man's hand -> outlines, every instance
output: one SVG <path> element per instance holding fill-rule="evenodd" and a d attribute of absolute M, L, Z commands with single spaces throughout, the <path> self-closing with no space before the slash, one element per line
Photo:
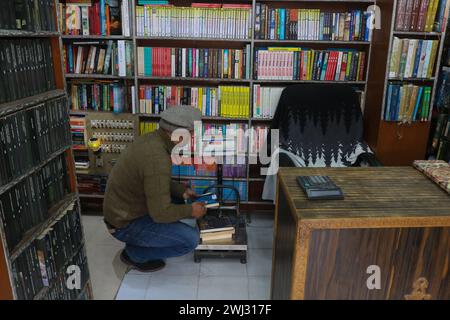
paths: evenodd
<path fill-rule="evenodd" d="M 184 200 L 193 199 L 197 198 L 198 196 L 191 188 L 187 188 L 183 194 L 183 198 Z"/>
<path fill-rule="evenodd" d="M 200 218 L 206 214 L 207 210 L 205 206 L 205 203 L 201 202 L 196 202 L 192 204 L 192 217 L 196 218 L 196 219 Z"/>

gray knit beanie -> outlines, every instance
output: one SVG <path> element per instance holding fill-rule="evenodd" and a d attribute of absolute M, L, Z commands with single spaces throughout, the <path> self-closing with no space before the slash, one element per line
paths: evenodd
<path fill-rule="evenodd" d="M 181 105 L 179 106 L 172 106 L 168 108 L 160 114 L 161 118 L 159 125 L 163 129 L 167 131 L 172 132 L 179 128 L 184 128 L 190 131 L 194 129 L 194 121 L 201 121 L 201 111 L 195 107 L 189 106 Z"/>

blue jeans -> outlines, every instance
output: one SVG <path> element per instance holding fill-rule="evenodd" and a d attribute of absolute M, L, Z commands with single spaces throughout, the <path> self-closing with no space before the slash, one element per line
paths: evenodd
<path fill-rule="evenodd" d="M 117 230 L 113 233 L 113 236 L 126 244 L 125 249 L 126 252 L 133 262 L 140 263 L 172 257 L 184 255 L 190 252 L 196 248 L 199 242 L 199 232 L 198 230 L 182 222 L 166 223 L 155 223 L 150 216 L 147 215 L 134 220 L 125 227 Z"/>

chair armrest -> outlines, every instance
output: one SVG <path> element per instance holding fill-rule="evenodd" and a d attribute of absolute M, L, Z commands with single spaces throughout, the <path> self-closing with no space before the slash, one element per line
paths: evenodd
<path fill-rule="evenodd" d="M 359 155 L 356 162 L 355 161 L 355 166 L 359 166 L 362 164 L 360 163 L 366 162 L 369 166 L 374 167 L 383 166 L 381 162 L 376 158 L 375 154 L 366 152 Z"/>

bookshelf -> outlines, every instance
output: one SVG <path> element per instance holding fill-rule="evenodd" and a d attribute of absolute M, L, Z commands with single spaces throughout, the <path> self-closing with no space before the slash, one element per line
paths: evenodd
<path fill-rule="evenodd" d="M 345 1 L 337 0 L 268 1 L 260 0 L 222 0 L 213 3 L 228 5 L 247 5 L 252 13 L 250 21 L 251 28 L 246 36 L 241 33 L 240 37 L 212 37 L 197 36 L 193 37 L 181 36 L 158 36 L 142 34 L 142 28 L 137 26 L 139 13 L 136 7 L 138 0 L 129 0 L 130 20 L 130 37 L 124 38 L 133 42 L 134 66 L 134 72 L 132 77 L 118 80 L 127 82 L 134 87 L 137 108 L 139 104 L 139 89 L 141 85 L 158 86 L 214 87 L 223 86 L 241 86 L 248 87 L 250 91 L 250 112 L 248 117 L 213 117 L 203 116 L 203 123 L 244 123 L 249 127 L 270 125 L 270 119 L 254 117 L 253 113 L 254 85 L 281 87 L 291 84 L 306 83 L 339 83 L 353 85 L 359 92 L 367 92 L 368 86 L 368 78 L 371 71 L 368 67 L 371 63 L 373 46 L 371 39 L 346 40 L 342 39 L 303 40 L 291 39 L 264 39 L 256 37 L 254 32 L 255 18 L 255 10 L 257 6 L 264 5 L 276 9 L 318 9 L 322 12 L 349 12 L 353 10 L 365 11 L 369 5 L 378 3 L 374 0 Z M 337 81 L 302 79 L 293 80 L 259 79 L 254 76 L 256 50 L 266 47 L 298 47 L 316 50 L 339 49 L 345 48 L 365 53 L 364 73 L 360 79 L 352 81 L 347 80 Z M 219 48 L 242 49 L 246 46 L 250 46 L 249 78 L 238 79 L 176 76 L 177 77 L 148 76 L 140 75 L 138 71 L 138 47 L 202 48 L 221 49 Z M 254 210 L 269 210 L 273 208 L 271 202 L 261 200 L 262 189 L 264 184 L 264 178 L 259 175 L 260 165 L 254 165 L 246 162 L 246 174 L 244 178 L 235 178 L 234 181 L 243 180 L 248 184 L 243 209 Z M 101 36 L 63 35 L 62 40 L 64 44 L 72 41 L 111 40 L 123 39 L 121 35 L 100 37 Z M 140 122 L 157 122 L 159 118 L 158 114 L 149 114 L 136 112 Z M 189 7 L 195 1 L 183 0 L 170 0 L 169 3 L 177 7 Z M 95 80 L 96 76 L 80 75 L 77 80 Z M 98 201 L 98 195 L 93 199 L 87 195 L 83 195 L 83 201 Z M 72 111 L 73 115 L 83 116 L 85 112 L 81 110 Z M 69 74 L 65 77 L 71 81 L 75 78 L 73 74 Z M 363 109 L 365 102 L 365 94 L 361 98 Z M 210 2 L 204 1 L 199 1 L 206 4 Z M 127 103 L 132 103 L 128 98 Z M 128 110 L 133 109 L 129 105 Z"/>
<path fill-rule="evenodd" d="M 3 86 L 0 98 L 0 156 L 2 164 L 0 171 L 0 283 L 0 300 L 25 299 L 92 299 L 92 290 L 86 258 L 76 182 L 76 176 L 69 132 L 66 85 L 62 67 L 61 48 L 61 36 L 56 27 L 56 0 L 47 0 L 34 10 L 42 19 L 30 21 L 15 10 L 14 1 L 5 1 L 4 8 L 10 9 L 16 16 L 9 17 L 16 23 L 8 25 L 8 21 L 0 21 L 0 49 L 2 56 L 9 53 L 18 64 L 15 70 L 2 60 L 0 69 L 6 70 L 0 77 Z M 82 288 L 73 290 L 65 289 L 65 269 L 69 264 L 78 264 L 82 270 Z M 49 241 L 51 235 L 53 241 L 51 247 L 43 248 L 43 241 Z M 19 25 L 33 30 L 8 29 Z M 13 94 L 12 90 L 21 86 L 20 90 Z M 49 81 L 47 86 L 36 83 Z M 9 135 L 16 129 L 18 135 Z M 63 225 L 73 227 L 64 229 Z M 68 234 L 62 233 L 63 228 Z"/>
<path fill-rule="evenodd" d="M 443 47 L 443 40 L 445 36 L 445 26 L 448 21 L 443 21 L 444 27 L 443 32 L 429 31 L 398 31 L 396 23 L 396 14 L 399 7 L 400 1 L 376 1 L 380 8 L 384 28 L 374 34 L 373 45 L 377 53 L 372 59 L 372 63 L 369 67 L 373 72 L 369 75 L 365 119 L 365 129 L 366 139 L 371 147 L 376 153 L 381 162 L 385 165 L 411 165 L 413 160 L 420 159 L 425 159 L 430 130 L 430 122 L 436 91 L 439 69 Z M 429 62 L 432 69 L 431 76 L 423 78 L 401 78 L 389 79 L 389 73 L 395 37 L 402 39 L 433 40 L 438 41 L 437 51 L 434 61 Z M 431 88 L 429 103 L 429 109 L 422 121 L 403 122 L 399 121 L 388 121 L 385 117 L 386 107 L 389 101 L 387 97 L 389 83 L 402 84 L 411 84 L 419 86 L 427 86 Z"/>

